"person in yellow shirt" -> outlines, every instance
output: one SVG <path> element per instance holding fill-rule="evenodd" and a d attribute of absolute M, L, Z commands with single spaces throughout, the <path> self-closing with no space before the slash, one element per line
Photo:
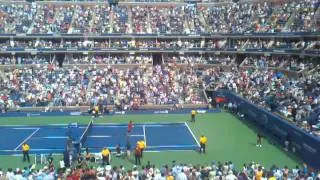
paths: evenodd
<path fill-rule="evenodd" d="M 101 153 L 102 155 L 102 161 L 103 167 L 105 164 L 110 165 L 110 154 L 111 154 L 109 149 L 105 148 L 104 147 Z"/>
<path fill-rule="evenodd" d="M 97 117 L 98 117 L 99 113 L 99 106 L 97 105 L 93 107 L 95 108 L 93 109 L 94 111 L 94 116 Z"/>
<path fill-rule="evenodd" d="M 137 144 L 139 148 L 141 151 L 141 159 L 143 156 L 143 152 L 146 147 L 146 145 L 145 141 L 141 140 L 142 141 L 138 141 Z"/>
<path fill-rule="evenodd" d="M 258 169 L 255 174 L 255 180 L 262 180 L 263 172 L 261 165 L 260 167 L 259 165 Z"/>
<path fill-rule="evenodd" d="M 191 112 L 191 122 L 195 122 L 195 117 L 197 113 L 196 110 L 193 109 Z"/>
<path fill-rule="evenodd" d="M 203 153 L 201 152 L 205 153 L 206 149 L 205 151 L 207 140 L 206 136 L 202 135 L 201 134 L 200 141 L 200 153 Z"/>
<path fill-rule="evenodd" d="M 166 178 L 166 180 L 174 180 L 174 177 L 171 172 L 169 172 Z"/>
<path fill-rule="evenodd" d="M 270 180 L 276 180 L 276 177 L 273 175 L 269 175 L 271 176 L 267 179 Z"/>
<path fill-rule="evenodd" d="M 30 163 L 30 159 L 29 155 L 30 147 L 27 143 L 24 143 L 22 146 L 23 158 L 23 162 L 27 161 L 26 160 Z"/>

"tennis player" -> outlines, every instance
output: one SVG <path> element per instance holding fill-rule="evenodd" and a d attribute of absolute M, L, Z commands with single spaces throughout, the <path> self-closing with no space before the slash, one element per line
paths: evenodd
<path fill-rule="evenodd" d="M 131 133 L 133 128 L 133 122 L 130 120 L 128 124 L 127 131 L 128 129 L 128 133 Z"/>
<path fill-rule="evenodd" d="M 257 135 L 257 142 L 256 146 L 258 147 L 262 147 L 262 139 L 263 137 L 261 133 L 259 132 Z"/>

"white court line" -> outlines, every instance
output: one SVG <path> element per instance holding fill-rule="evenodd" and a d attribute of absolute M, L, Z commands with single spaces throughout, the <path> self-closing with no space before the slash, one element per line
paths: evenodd
<path fill-rule="evenodd" d="M 130 135 L 130 136 L 135 137 L 144 137 L 146 135 L 132 134 L 134 135 Z"/>
<path fill-rule="evenodd" d="M 67 126 L 69 124 L 47 124 L 50 126 Z"/>
<path fill-rule="evenodd" d="M 0 127 L 18 127 L 29 126 L 31 125 L 0 125 Z"/>
<path fill-rule="evenodd" d="M 99 125 L 97 126 L 93 126 L 93 128 L 127 128 L 127 126 L 123 125 L 107 125 L 105 126 L 101 125 L 103 126 Z M 93 124 L 96 125 L 98 124 Z"/>
<path fill-rule="evenodd" d="M 14 150 L 16 150 L 27 141 L 36 133 L 41 129 L 39 128 L 37 128 L 34 132 L 30 134 L 27 138 L 20 143 Z"/>
<path fill-rule="evenodd" d="M 127 125 L 123 124 L 124 125 L 118 124 L 120 125 L 113 125 L 99 124 L 95 124 L 93 125 L 97 125 L 92 128 L 127 128 Z M 171 126 L 171 124 L 135 124 L 134 127 L 144 127 L 142 126 L 151 127 L 160 127 Z M 82 128 L 86 128 L 84 127 L 79 127 Z M 183 124 L 180 125 L 183 126 Z"/>
<path fill-rule="evenodd" d="M 100 136 L 96 135 L 98 136 L 88 136 L 88 138 L 109 138 L 113 136 Z"/>
<path fill-rule="evenodd" d="M 196 142 L 199 148 L 200 146 L 200 145 L 194 134 L 186 122 L 185 121 L 185 126 L 186 126 L 193 137 Z"/>
<path fill-rule="evenodd" d="M 171 152 L 177 152 L 181 151 L 179 152 L 184 151 L 195 151 L 193 150 L 185 150 L 183 149 L 179 150 L 147 150 L 143 152 L 154 153 L 165 152 L 163 151 L 168 152 L 168 151 Z"/>
<path fill-rule="evenodd" d="M 25 128 L 32 127 L 36 128 L 36 126 L 66 126 L 69 124 L 53 124 L 39 125 L 26 125 L 23 124 L 19 125 L 0 125 L 0 129 L 2 127 L 18 127 Z"/>
<path fill-rule="evenodd" d="M 33 137 L 33 139 L 66 139 L 69 137 L 65 136 L 45 136 L 41 137 Z"/>
<path fill-rule="evenodd" d="M 171 126 L 170 124 L 147 124 L 142 126 L 153 127 L 158 127 Z"/>
<path fill-rule="evenodd" d="M 56 148 L 50 149 L 35 149 L 33 148 L 29 151 L 31 151 L 30 154 L 32 154 L 32 151 L 49 151 L 58 150 L 61 151 L 59 150 L 63 151 L 66 149 L 59 149 L 61 148 L 57 149 Z M 21 152 L 21 150 L 0 150 L 0 152 Z"/>
<path fill-rule="evenodd" d="M 198 147 L 195 145 L 163 145 L 159 146 L 149 146 L 145 149 L 148 150 L 148 148 L 180 148 L 187 147 L 185 148 L 194 147 Z M 111 149 L 115 149 L 117 147 L 113 146 L 106 146 Z M 96 149 L 101 147 L 87 147 L 90 149 Z M 127 148 L 122 146 L 121 145 L 121 149 Z M 152 151 L 154 150 L 149 150 Z M 161 151 L 163 151 L 162 149 Z"/>
<path fill-rule="evenodd" d="M 143 124 L 143 131 L 144 141 L 147 146 L 146 135 L 145 124 L 144 126 Z"/>
<path fill-rule="evenodd" d="M 160 146 L 149 146 L 146 148 L 172 148 L 187 147 L 194 147 L 197 145 L 162 145 Z"/>
<path fill-rule="evenodd" d="M 32 127 L 24 127 L 16 128 L 12 128 L 10 129 L 21 130 L 36 129 L 40 127 L 34 127 L 30 126 Z M 65 129 L 68 127 L 54 127 L 56 129 Z M 44 126 L 41 127 L 44 128 L 48 128 L 46 126 L 48 125 L 44 125 Z M 52 127 L 48 127 L 51 128 L 52 128 Z"/>
<path fill-rule="evenodd" d="M 156 126 L 154 127 L 161 126 L 159 127 L 164 126 L 168 126 L 174 124 L 180 124 L 182 125 L 186 122 L 177 122 L 173 123 L 163 122 L 146 122 L 144 123 L 138 123 L 133 125 L 136 127 L 142 127 L 144 125 L 148 127 L 149 126 Z M 102 125 L 106 125 L 108 127 L 127 127 L 127 124 L 123 123 L 94 123 L 94 125 L 99 125 L 94 127 L 106 127 L 104 126 L 100 126 Z"/>
<path fill-rule="evenodd" d="M 93 135 L 91 136 L 86 136 L 89 138 L 107 138 L 116 137 L 116 136 L 102 135 Z M 129 136 L 133 137 L 144 137 L 144 135 L 134 134 Z"/>
<path fill-rule="evenodd" d="M 172 123 L 168 122 L 146 122 L 144 123 L 137 123 L 137 125 L 147 125 L 152 124 L 150 125 L 155 124 L 161 124 L 165 125 L 176 124 L 180 124 L 178 123 L 184 124 L 184 122 L 176 122 Z M 95 124 L 110 125 L 128 125 L 125 123 L 106 123 L 98 122 L 100 123 L 95 123 Z"/>

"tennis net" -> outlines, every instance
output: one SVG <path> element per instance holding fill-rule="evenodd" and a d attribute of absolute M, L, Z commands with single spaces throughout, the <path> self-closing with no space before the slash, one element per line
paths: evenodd
<path fill-rule="evenodd" d="M 80 138 L 80 148 L 82 148 L 82 147 L 85 143 L 89 133 L 90 133 L 91 130 L 93 125 L 93 120 L 90 120 L 89 124 L 88 125 L 83 133 Z"/>

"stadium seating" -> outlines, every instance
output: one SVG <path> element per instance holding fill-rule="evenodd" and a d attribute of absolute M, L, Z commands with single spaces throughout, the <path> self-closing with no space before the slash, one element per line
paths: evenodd
<path fill-rule="evenodd" d="M 90 34 L 119 33 L 152 34 L 156 33 L 171 34 L 190 34 L 213 33 L 229 33 L 276 32 L 314 32 L 319 30 L 319 27 L 314 20 L 316 14 L 318 4 L 313 1 L 304 0 L 287 3 L 271 3 L 267 2 L 261 3 L 230 3 L 229 5 L 203 6 L 196 7 L 192 6 L 176 6 L 166 7 L 132 6 L 133 7 L 119 6 L 107 7 L 105 3 L 91 4 L 44 4 L 40 3 L 31 5 L 29 4 L 13 4 L 1 5 L 0 10 L 2 14 L 0 21 L 0 33 L 86 33 Z"/>

